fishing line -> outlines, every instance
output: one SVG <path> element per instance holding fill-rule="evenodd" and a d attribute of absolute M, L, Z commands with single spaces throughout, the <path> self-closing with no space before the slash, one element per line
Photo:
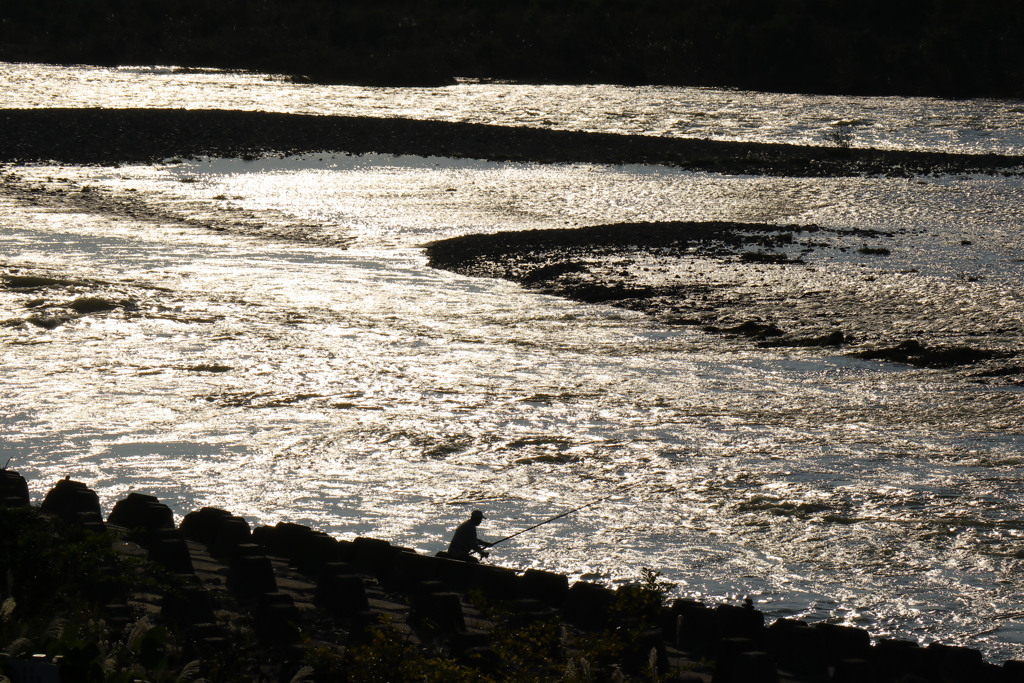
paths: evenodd
<path fill-rule="evenodd" d="M 491 543 L 490 542 L 489 548 L 508 540 L 516 536 L 567 516 L 573 513 L 595 505 L 609 499 L 638 485 L 634 483 L 616 491 L 608 495 L 567 511 L 526 528 Z"/>

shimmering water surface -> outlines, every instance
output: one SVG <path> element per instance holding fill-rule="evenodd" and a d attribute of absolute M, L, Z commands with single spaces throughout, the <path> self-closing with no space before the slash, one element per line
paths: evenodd
<path fill-rule="evenodd" d="M 850 132 L 852 146 L 1024 155 L 1024 101 L 988 100 L 957 101 L 921 98 L 811 96 L 704 88 L 588 86 L 539 86 L 468 82 L 444 88 L 374 88 L 301 84 L 276 76 L 154 67 L 130 68 L 67 68 L 0 63 L 0 106 L 20 108 L 49 107 L 129 107 L 250 110 L 425 119 L 634 134 L 818 145 L 828 143 L 827 135 L 841 128 Z"/>
<path fill-rule="evenodd" d="M 819 250 L 784 286 L 809 292 L 859 282 L 869 297 L 887 295 L 906 309 L 906 325 L 933 326 L 955 344 L 976 341 L 977 326 L 1024 326 L 1020 178 L 804 179 L 729 177 L 644 167 L 543 166 L 378 157 L 313 157 L 251 162 L 207 160 L 121 168 L 9 167 L 24 182 L 79 197 L 84 189 L 128 210 L 83 212 L 59 197 L 33 203 L 0 191 L 0 266 L 9 274 L 46 274 L 69 284 L 30 292 L 1 289 L 0 447 L 38 495 L 67 474 L 96 488 L 106 508 L 130 489 L 156 494 L 180 514 L 203 505 L 221 506 L 256 523 L 303 522 L 344 538 L 371 534 L 427 552 L 443 549 L 449 530 L 475 506 L 485 510 L 484 537 L 496 538 L 616 491 L 615 497 L 497 547 L 494 558 L 509 567 L 539 566 L 595 580 L 636 579 L 641 567 L 659 568 L 684 596 L 735 601 L 748 594 L 770 615 L 861 624 L 873 633 L 977 646 L 994 660 L 1024 657 L 1022 465 L 1024 391 L 964 381 L 955 374 L 860 361 L 819 351 L 757 349 L 613 308 L 582 305 L 522 290 L 510 283 L 469 278 L 427 269 L 420 245 L 449 235 L 632 220 L 750 220 L 889 230 L 892 255 L 874 260 L 837 248 Z M 475 84 L 409 91 L 305 86 L 249 75 L 0 65 L 1 106 L 202 106 L 429 117 L 641 133 L 800 141 L 817 136 L 828 122 L 875 112 L 857 131 L 879 146 L 1020 152 L 1024 114 L 1019 103 L 822 98 L 687 89 L 570 88 Z M 116 310 L 76 317 L 50 330 L 20 321 L 84 295 L 118 303 Z M 725 112 L 722 129 L 682 127 L 675 112 L 688 108 Z M 263 217 L 269 234 L 283 224 L 305 240 L 262 239 L 251 221 Z M 783 277 L 753 265 L 734 277 Z M 227 229 L 215 232 L 187 221 L 198 217 Z M 719 273 L 722 265 L 694 260 L 689 266 Z M 232 229 L 239 215 L 250 222 L 245 235 Z M 321 246 L 326 235 L 348 246 Z M 130 215 L 141 204 L 158 213 Z"/>

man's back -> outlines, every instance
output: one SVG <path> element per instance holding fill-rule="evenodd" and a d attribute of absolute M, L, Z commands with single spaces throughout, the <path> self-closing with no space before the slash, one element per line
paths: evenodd
<path fill-rule="evenodd" d="M 476 530 L 476 524 L 471 520 L 467 520 L 460 525 L 454 533 L 448 549 L 449 553 L 457 555 L 469 555 L 472 551 L 479 550 L 479 543 Z"/>

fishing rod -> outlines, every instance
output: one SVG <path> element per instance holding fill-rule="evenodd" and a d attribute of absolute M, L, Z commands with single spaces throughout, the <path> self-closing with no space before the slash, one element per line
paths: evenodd
<path fill-rule="evenodd" d="M 532 530 L 586 508 L 592 506 L 609 499 L 637 485 L 635 483 L 608 495 L 575 508 L 545 520 L 539 523 L 514 533 L 498 540 L 490 543 L 488 547 L 492 547 L 496 545 L 528 531 Z"/>

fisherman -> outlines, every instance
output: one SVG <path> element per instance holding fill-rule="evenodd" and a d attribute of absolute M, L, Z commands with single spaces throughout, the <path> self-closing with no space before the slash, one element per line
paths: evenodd
<path fill-rule="evenodd" d="M 470 554 L 476 552 L 485 559 L 489 554 L 484 550 L 494 544 L 477 539 L 477 528 L 485 517 L 480 510 L 473 510 L 469 519 L 461 524 L 454 533 L 447 552 L 454 559 L 473 562 L 480 562 Z"/>

